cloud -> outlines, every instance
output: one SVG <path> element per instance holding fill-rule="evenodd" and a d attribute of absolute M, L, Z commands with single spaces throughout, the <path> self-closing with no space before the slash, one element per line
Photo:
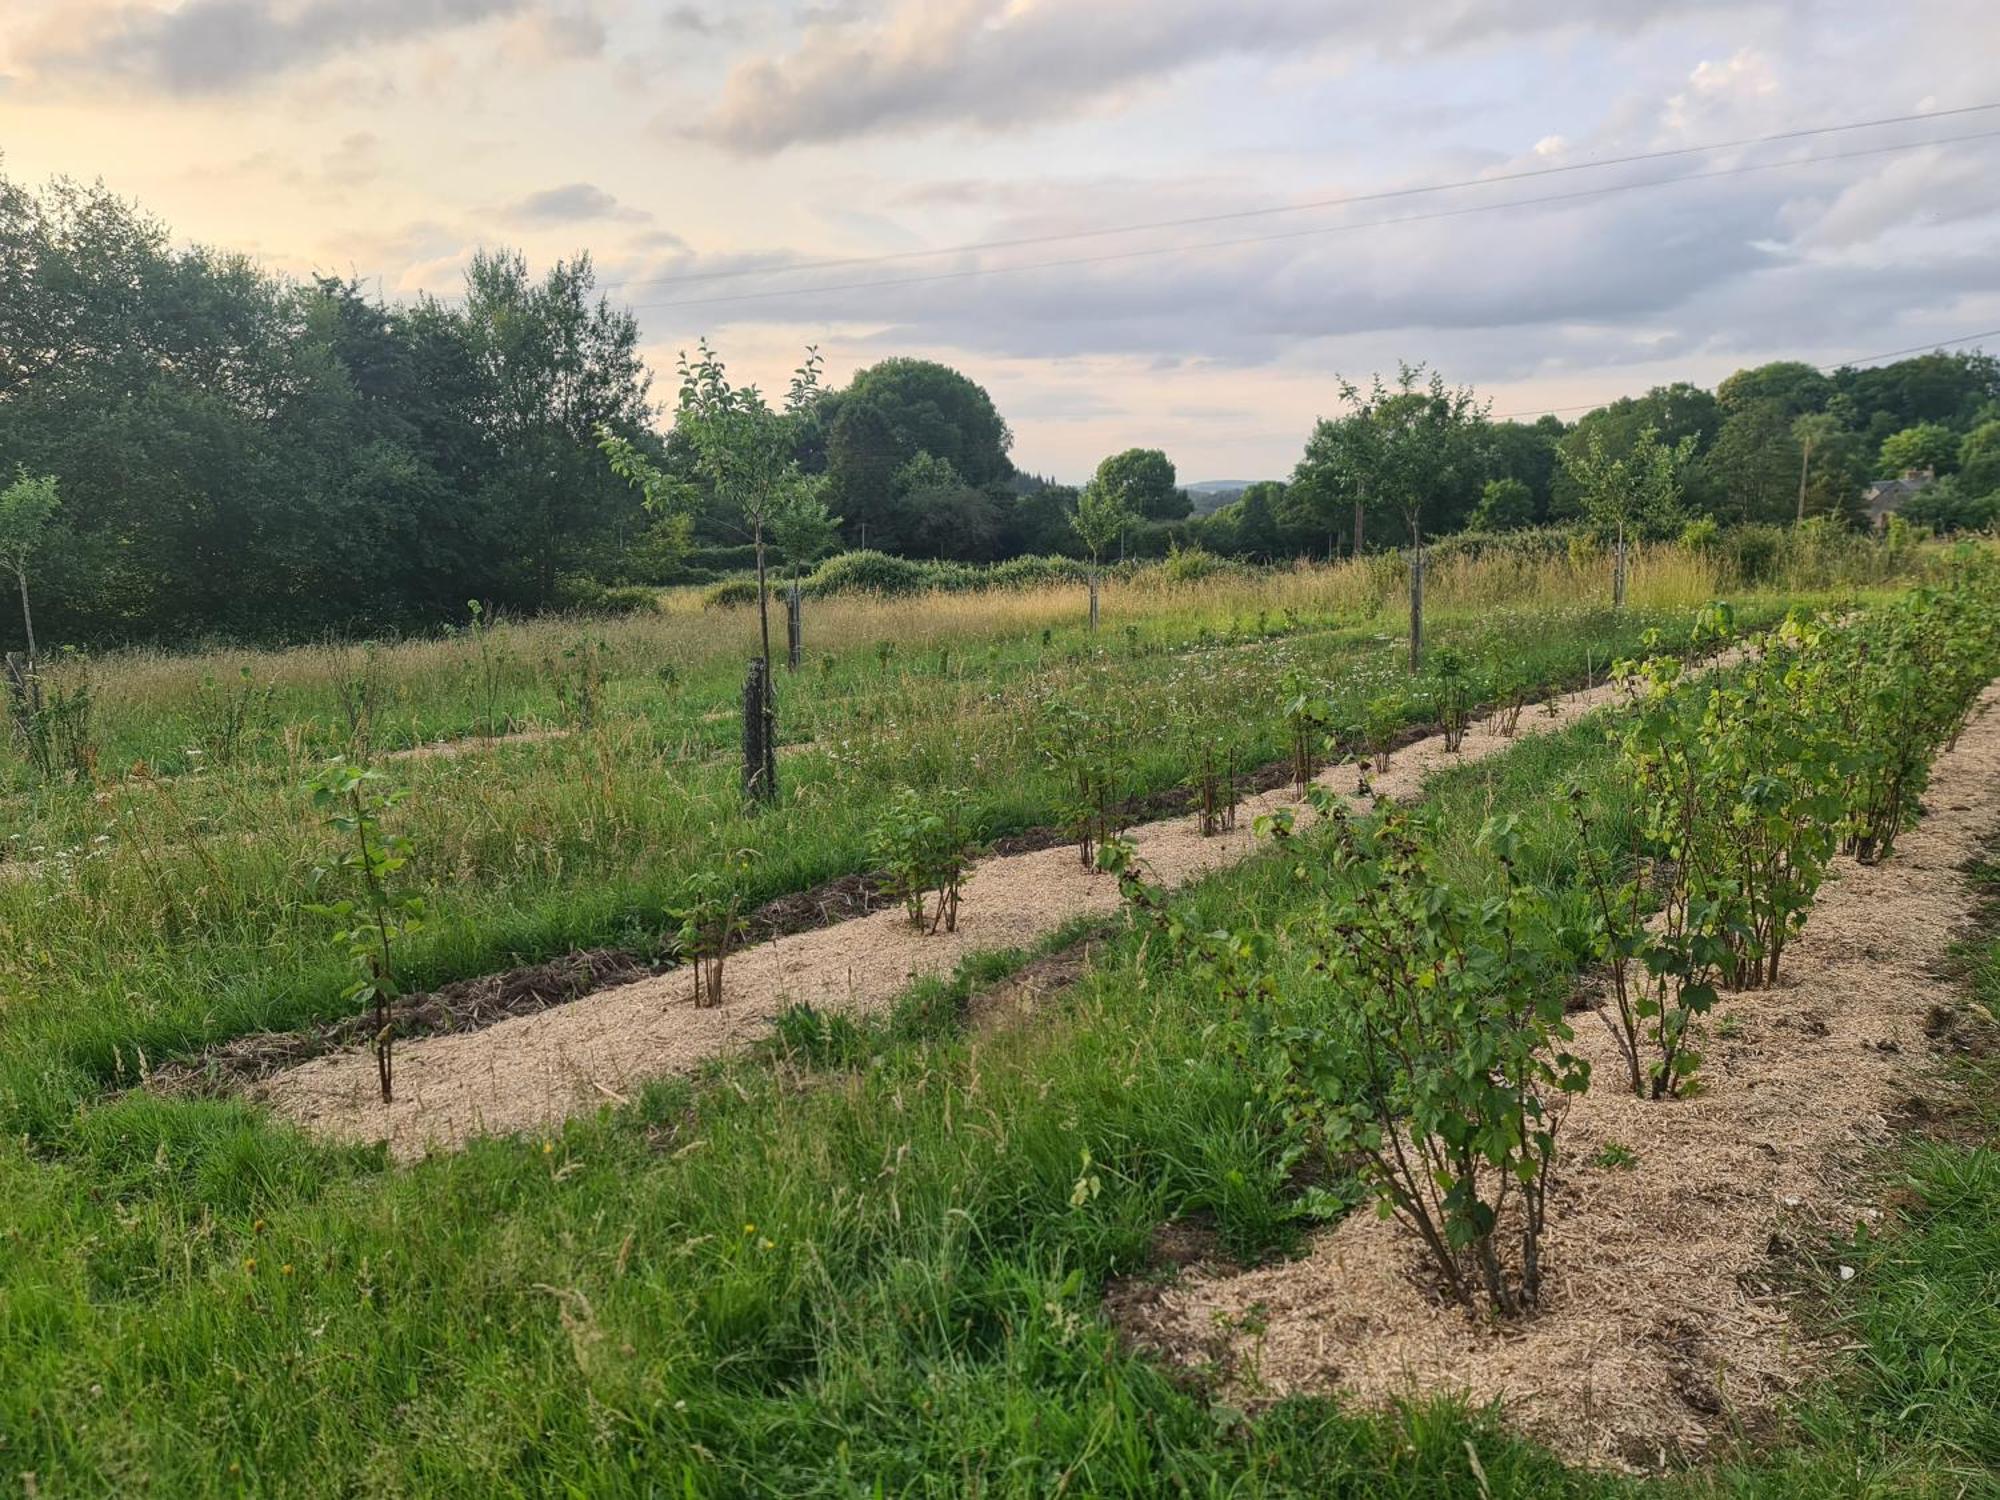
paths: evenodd
<path fill-rule="evenodd" d="M 123 8 L 101 11 L 83 27 L 44 31 L 32 60 L 51 71 L 118 76 L 187 96 L 231 92 L 365 48 L 521 14 L 532 0 L 309 0 L 285 6 L 273 0 L 190 0 L 173 10 Z"/>
<path fill-rule="evenodd" d="M 652 218 L 648 212 L 622 205 L 617 198 L 602 188 L 588 182 L 574 182 L 529 194 L 500 210 L 502 216 L 520 225 L 556 225 L 587 221 L 643 222 Z"/>
<path fill-rule="evenodd" d="M 808 22 L 790 53 L 750 57 L 734 66 L 711 113 L 693 133 L 743 153 L 769 153 L 802 142 L 823 142 L 920 125 L 964 125 L 999 130 L 1102 107 L 1131 87 L 1196 65 L 1236 57 L 1295 57 L 1301 50 L 1334 45 L 1397 54 L 1465 48 L 1581 24 L 1619 31 L 1724 0 L 1676 0 L 1672 4 L 1605 7 L 1585 0 L 1449 0 L 1421 7 L 1377 7 L 1354 0 L 1240 0 L 1224 9 L 1204 0 L 901 0 L 886 18 L 871 25 L 854 24 L 845 16 Z"/>

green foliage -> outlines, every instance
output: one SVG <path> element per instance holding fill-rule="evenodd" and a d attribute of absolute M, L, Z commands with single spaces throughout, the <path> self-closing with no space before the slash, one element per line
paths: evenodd
<path fill-rule="evenodd" d="M 1323 463 L 1335 471 L 1326 481 L 1332 489 L 1360 493 L 1398 518 L 1412 543 L 1422 540 L 1427 525 L 1441 530 L 1451 519 L 1446 506 L 1481 483 L 1487 460 L 1485 437 L 1487 405 L 1478 402 L 1470 388 L 1448 388 L 1439 372 L 1432 371 L 1426 381 L 1424 365 L 1403 363 L 1392 386 L 1376 374 L 1367 392 L 1344 380 L 1340 391 L 1351 412 L 1345 427 L 1330 428 L 1324 453 L 1317 457 L 1312 444 L 1295 480 L 1310 489 L 1320 482 L 1312 470 Z"/>
<path fill-rule="evenodd" d="M 1479 693 L 1472 662 L 1463 651 L 1448 645 L 1433 650 L 1426 664 L 1424 688 L 1441 724 L 1446 750 L 1452 753 L 1459 751 Z"/>
<path fill-rule="evenodd" d="M 1470 530 L 1485 532 L 1505 532 L 1532 526 L 1535 520 L 1535 498 L 1532 489 L 1523 481 L 1511 477 L 1488 480 L 1482 491 L 1480 502 L 1473 510 L 1466 523 Z"/>
<path fill-rule="evenodd" d="M 406 791 L 391 786 L 381 773 L 337 757 L 306 781 L 304 788 L 329 829 L 343 839 L 351 838 L 355 847 L 340 854 L 334 867 L 315 866 L 310 881 L 316 894 L 334 870 L 345 873 L 357 894 L 309 904 L 308 911 L 337 923 L 336 941 L 345 948 L 354 977 L 340 993 L 344 1002 L 373 1008 L 374 1046 L 382 1102 L 392 1101 L 394 1024 L 391 1005 L 398 992 L 395 946 L 422 929 L 425 909 L 422 897 L 402 891 L 399 876 L 408 862 L 408 837 L 382 827 L 383 817 L 401 803 Z"/>
<path fill-rule="evenodd" d="M 1662 656 L 1613 668 L 1635 695 L 1633 713 L 1619 737 L 1623 763 L 1640 800 L 1621 881 L 1602 857 L 1587 853 L 1584 871 L 1595 901 L 1588 939 L 1610 967 L 1617 1037 L 1633 1092 L 1658 1099 L 1681 1094 L 1701 1064 L 1695 1023 L 1714 1006 L 1719 985 L 1743 990 L 1777 983 L 1785 947 L 1802 931 L 1833 853 L 1842 843 L 1865 863 L 1889 857 L 1897 831 L 1912 818 L 1934 754 L 1955 736 L 1980 688 L 2000 669 L 2000 589 L 1990 564 L 1981 559 L 1957 570 L 1948 589 L 1915 591 L 1875 611 L 1844 620 L 1791 618 L 1753 644 L 1747 663 L 1713 684 L 1689 683 L 1680 659 Z M 1594 818 L 1578 797 L 1574 802 L 1583 846 L 1594 850 Z M 1699 625 L 1693 648 L 1706 649 L 1727 627 L 1721 619 Z"/>
<path fill-rule="evenodd" d="M 929 793 L 905 786 L 893 796 L 876 821 L 870 839 L 871 857 L 888 879 L 891 891 L 904 904 L 913 926 L 925 926 L 925 904 L 934 893 L 938 901 L 927 930 L 955 932 L 961 892 L 978 836 L 964 818 L 964 794 L 948 789 Z"/>
<path fill-rule="evenodd" d="M 756 856 L 751 849 L 732 850 L 720 863 L 694 871 L 683 879 L 665 914 L 674 925 L 677 954 L 689 965 L 692 1001 L 697 1008 L 713 1008 L 722 1005 L 724 968 L 728 956 L 748 929 L 743 917 L 745 878 Z"/>
<path fill-rule="evenodd" d="M 1105 458 L 1096 469 L 1091 484 L 1107 494 L 1135 518 L 1146 520 L 1178 520 L 1188 515 L 1192 507 L 1188 495 L 1177 486 L 1175 466 L 1160 449 L 1133 448 Z"/>
<path fill-rule="evenodd" d="M 1915 471 L 1927 471 L 1937 475 L 1949 474 L 1958 466 L 1959 435 L 1941 423 L 1923 423 L 1900 430 L 1882 441 L 1879 457 L 1879 468 L 1883 474 L 1893 476 Z"/>
<path fill-rule="evenodd" d="M 1580 453 L 1565 449 L 1561 455 L 1564 466 L 1579 492 L 1584 512 L 1595 525 L 1621 539 L 1640 534 L 1669 535 L 1683 523 L 1680 513 L 1681 475 L 1694 452 L 1694 439 L 1686 436 L 1673 445 L 1662 444 L 1653 430 L 1641 430 L 1627 452 L 1616 456 L 1607 447 L 1601 432 L 1594 430 Z"/>
<path fill-rule="evenodd" d="M 1961 568 L 1946 589 L 1919 589 L 1864 617 L 1833 637 L 1839 750 L 1845 775 L 1845 847 L 1865 864 L 1888 859 L 1900 831 L 1914 820 L 1935 753 L 1954 740 L 1979 689 L 1994 673 L 2000 654 L 2000 584 L 1988 559 L 1978 557 Z"/>
<path fill-rule="evenodd" d="M 68 647 L 56 657 L 25 662 L 12 656 L 0 665 L 15 742 L 22 748 L 36 775 L 46 784 L 89 785 L 94 779 L 98 757 L 93 723 L 97 697 L 88 657 Z"/>
<path fill-rule="evenodd" d="M 23 465 L 14 481 L 0 489 L 0 562 L 14 575 L 20 598 L 25 638 L 30 659 L 36 651 L 29 592 L 30 566 L 51 536 L 61 504 L 56 479 L 52 476 L 31 476 Z"/>
<path fill-rule="evenodd" d="M 1588 1088 L 1589 1064 L 1566 1050 L 1562 947 L 1540 894 L 1516 876 L 1519 842 L 1514 818 L 1491 819 L 1479 836 L 1500 872 L 1497 892 L 1467 891 L 1439 877 L 1433 839 L 1421 824 L 1393 806 L 1368 831 L 1336 816 L 1328 859 L 1342 879 L 1342 894 L 1318 919 L 1292 926 L 1287 941 L 1309 945 L 1313 986 L 1337 993 L 1344 1026 L 1273 1024 L 1259 1070 L 1277 1078 L 1282 1099 L 1336 1160 L 1358 1159 L 1380 1209 L 1414 1229 L 1449 1292 L 1469 1309 L 1483 1300 L 1501 1315 L 1522 1313 L 1537 1304 L 1541 1283 L 1540 1253 L 1564 1100 Z"/>
<path fill-rule="evenodd" d="M 1094 565 L 1099 562 L 1104 552 L 1116 543 L 1120 534 L 1135 518 L 1120 490 L 1093 480 L 1080 492 L 1072 526 Z"/>

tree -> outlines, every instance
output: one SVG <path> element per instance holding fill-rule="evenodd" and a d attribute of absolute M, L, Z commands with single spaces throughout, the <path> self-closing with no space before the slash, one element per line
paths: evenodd
<path fill-rule="evenodd" d="M 773 411 L 755 385 L 732 386 L 722 361 L 703 338 L 692 360 L 684 353 L 679 357 L 680 390 L 673 429 L 693 453 L 695 472 L 710 501 L 742 517 L 755 552 L 764 701 L 767 717 L 773 711 L 766 545 L 778 531 L 800 538 L 832 523 L 820 498 L 821 479 L 802 473 L 795 457 L 792 419 L 817 399 L 820 358 L 812 348 L 796 373 L 785 411 Z M 661 469 L 608 427 L 599 429 L 599 442 L 615 473 L 643 490 L 648 507 L 669 512 L 694 508 L 700 502 L 688 482 Z M 751 791 L 760 801 L 776 799 L 775 767 L 751 768 Z"/>
<path fill-rule="evenodd" d="M 1089 600 L 1089 627 L 1094 632 L 1098 626 L 1098 572 L 1103 551 L 1116 541 L 1133 518 L 1121 494 L 1100 484 L 1094 479 L 1080 492 L 1071 525 L 1088 553 L 1090 565 L 1088 576 Z"/>
<path fill-rule="evenodd" d="M 1560 452 L 1582 457 L 1597 433 L 1607 453 L 1616 459 L 1627 456 L 1643 431 L 1651 429 L 1662 443 L 1673 445 L 1688 437 L 1694 438 L 1696 459 L 1713 447 L 1726 416 L 1715 395 L 1689 383 L 1677 382 L 1651 388 L 1642 396 L 1621 398 L 1584 415 L 1558 440 Z M 1565 517 L 1583 514 L 1576 484 L 1560 461 L 1552 486 L 1552 513 Z M 1713 482 L 1697 463 L 1692 463 L 1682 477 L 1689 507 L 1706 508 L 1716 501 Z"/>
<path fill-rule="evenodd" d="M 2000 418 L 1980 423 L 1960 443 L 1958 455 L 1960 487 L 1969 495 L 1982 496 L 2000 491 Z"/>
<path fill-rule="evenodd" d="M 884 550 L 903 550 L 916 520 L 895 495 L 893 477 L 920 452 L 944 460 L 963 484 L 978 491 L 1010 477 L 1014 469 L 1007 456 L 1013 438 L 985 389 L 939 362 L 897 357 L 859 371 L 846 388 L 822 395 L 798 430 L 806 448 L 823 441 L 830 504 L 844 515 L 849 528 L 864 535 L 868 545 Z"/>
<path fill-rule="evenodd" d="M 621 517 L 629 522 L 629 488 L 610 485 L 591 451 L 601 427 L 631 434 L 644 429 L 652 414 L 646 397 L 651 380 L 637 351 L 637 321 L 592 294 L 595 274 L 588 255 L 556 264 L 537 282 L 518 252 L 479 252 L 467 268 L 463 324 L 479 379 L 479 423 L 494 445 L 495 472 L 487 487 L 489 501 L 500 508 L 529 567 L 523 591 L 537 605 L 553 602 L 559 577 L 582 561 L 585 550 L 615 530 Z"/>
<path fill-rule="evenodd" d="M 1865 477 L 1859 473 L 1859 441 L 1841 419 L 1831 411 L 1802 415 L 1793 422 L 1791 433 L 1800 450 L 1799 486 L 1794 521 L 1803 522 L 1809 513 L 1848 516 Z"/>
<path fill-rule="evenodd" d="M 1923 423 L 1902 429 L 1883 441 L 1880 451 L 1880 468 L 1885 475 L 1894 476 L 1916 471 L 1928 471 L 1935 475 L 1949 474 L 1957 467 L 1959 436 L 1940 423 Z"/>
<path fill-rule="evenodd" d="M 1318 419 L 1287 490 L 1289 501 L 1298 510 L 1315 518 L 1315 529 L 1333 530 L 1351 515 L 1350 552 L 1357 558 L 1365 548 L 1368 512 L 1380 500 L 1380 490 L 1371 490 L 1376 464 L 1376 443 L 1379 435 L 1370 422 L 1358 414 L 1338 419 Z"/>
<path fill-rule="evenodd" d="M 1118 493 L 1127 509 L 1142 520 L 1179 520 L 1191 513 L 1192 503 L 1186 493 L 1177 487 L 1175 466 L 1160 449 L 1131 448 L 1102 460 L 1095 473 L 1096 482 Z"/>
<path fill-rule="evenodd" d="M 1833 373 L 1833 383 L 1854 409 L 1854 424 L 1872 447 L 1903 428 L 1934 421 L 1959 430 L 1976 424 L 1981 409 L 2000 399 L 2000 359 L 1978 351 L 1948 353 L 1939 351 L 1868 368 L 1845 367 Z"/>
<path fill-rule="evenodd" d="M 1393 387 L 1376 375 L 1366 393 L 1343 379 L 1340 391 L 1365 436 L 1347 445 L 1350 454 L 1371 464 L 1370 488 L 1403 520 L 1412 548 L 1410 670 L 1420 667 L 1422 651 L 1422 567 L 1426 521 L 1448 505 L 1465 503 L 1462 497 L 1479 482 L 1485 459 L 1486 405 L 1478 402 L 1469 387 L 1448 388 L 1438 371 L 1425 378 L 1425 366 L 1403 363 Z"/>
<path fill-rule="evenodd" d="M 1485 407 L 1468 387 L 1449 389 L 1438 371 L 1426 378 L 1424 365 L 1401 364 L 1396 384 L 1388 387 L 1377 374 L 1365 393 L 1349 381 L 1341 382 L 1342 396 L 1370 434 L 1362 449 L 1372 460 L 1376 493 L 1402 521 L 1412 546 L 1421 547 L 1428 519 L 1478 485 L 1485 459 L 1484 432 Z"/>
<path fill-rule="evenodd" d="M 1778 361 L 1737 371 L 1716 386 L 1715 399 L 1726 416 L 1758 404 L 1775 403 L 1787 421 L 1805 413 L 1824 409 L 1835 390 L 1833 382 L 1816 368 L 1799 361 Z"/>
<path fill-rule="evenodd" d="M 1582 455 L 1564 452 L 1563 463 L 1577 485 L 1587 514 L 1596 525 L 1613 529 L 1616 537 L 1613 588 L 1614 608 L 1624 605 L 1627 533 L 1637 528 L 1668 530 L 1680 525 L 1680 474 L 1693 454 L 1694 440 L 1690 435 L 1669 448 L 1649 429 L 1641 433 L 1626 457 L 1612 457 L 1600 430 L 1591 432 Z"/>
<path fill-rule="evenodd" d="M 57 482 L 53 476 L 32 476 L 22 467 L 13 483 L 0 492 L 0 559 L 15 576 L 19 592 L 28 661 L 33 666 L 37 652 L 30 601 L 29 569 L 52 531 L 60 504 Z"/>
<path fill-rule="evenodd" d="M 1527 483 L 1513 478 L 1489 480 L 1484 487 L 1481 500 L 1468 521 L 1469 529 L 1481 531 L 1507 531 L 1532 525 L 1534 520 L 1534 494 Z"/>
<path fill-rule="evenodd" d="M 1782 521 L 1794 512 L 1801 464 L 1800 446 L 1791 429 L 1797 416 L 1776 400 L 1759 400 L 1743 405 L 1728 415 L 1703 463 L 1715 485 L 1713 504 L 1721 521 Z"/>

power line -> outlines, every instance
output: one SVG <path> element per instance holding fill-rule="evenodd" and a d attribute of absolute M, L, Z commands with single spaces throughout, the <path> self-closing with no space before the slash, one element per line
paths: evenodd
<path fill-rule="evenodd" d="M 1066 268 L 1269 243 L 1580 200 L 1695 181 L 1724 178 L 1995 138 L 2000 129 L 1763 163 L 1758 163 L 1575 190 L 1355 223 L 1320 226 L 1268 234 L 1135 249 L 1009 265 L 974 267 L 918 275 L 630 304 L 633 312 L 760 302 L 840 292 L 914 286 L 997 275 Z"/>
<path fill-rule="evenodd" d="M 1842 368 L 1848 368 L 1909 355 L 1933 352 L 1986 339 L 2000 338 L 2000 329 L 1992 329 L 1948 339 L 1938 340 L 1894 350 L 1854 357 L 1832 363 L 1811 367 L 1822 373 L 1831 374 Z M 1547 407 L 1492 416 L 1491 421 L 1514 421 L 1526 418 L 1582 411 L 1594 411 L 1612 403 L 1606 401 L 1558 407 Z"/>
<path fill-rule="evenodd" d="M 2000 101 L 1929 112 L 1883 117 L 1530 169 L 1475 178 L 1254 208 L 1103 227 L 962 244 L 940 248 L 826 259 L 780 266 L 744 267 L 600 282 L 600 290 L 643 285 L 678 285 L 754 276 L 770 276 L 1034 246 L 1320 210 L 1655 161 L 1860 130 L 1950 118 L 2000 109 Z"/>

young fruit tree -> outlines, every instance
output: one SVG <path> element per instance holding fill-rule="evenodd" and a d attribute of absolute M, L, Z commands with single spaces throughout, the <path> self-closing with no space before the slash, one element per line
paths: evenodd
<path fill-rule="evenodd" d="M 1089 629 L 1094 632 L 1099 624 L 1098 573 L 1103 552 L 1117 540 L 1134 517 L 1121 491 L 1094 478 L 1080 491 L 1071 524 L 1089 555 Z"/>
<path fill-rule="evenodd" d="M 770 526 L 772 541 L 788 567 L 787 612 L 788 671 L 797 671 L 803 647 L 801 571 L 835 548 L 841 518 L 832 516 L 817 493 L 803 490 L 773 515 Z"/>
<path fill-rule="evenodd" d="M 404 790 L 388 786 L 382 773 L 336 757 L 306 782 L 304 788 L 329 829 L 355 845 L 341 854 L 335 867 L 351 875 L 359 895 L 310 905 L 307 910 L 339 924 L 339 936 L 357 976 L 341 993 L 344 1001 L 372 1006 L 380 1098 L 384 1104 L 392 1102 L 393 1002 L 398 993 L 394 964 L 394 946 L 421 928 L 425 909 L 421 897 L 399 890 L 398 876 L 408 862 L 408 839 L 381 827 L 384 816 L 403 800 Z M 329 872 L 322 867 L 312 872 L 315 890 Z"/>
<path fill-rule="evenodd" d="M 692 361 L 684 353 L 679 362 L 681 383 L 673 430 L 692 452 L 693 481 L 664 471 L 628 440 L 609 430 L 599 431 L 600 445 L 615 472 L 641 488 L 649 508 L 671 514 L 690 514 L 705 500 L 726 523 L 739 524 L 753 543 L 756 566 L 764 711 L 767 721 L 773 717 L 766 549 L 781 526 L 832 526 L 820 496 L 821 480 L 802 471 L 796 459 L 796 427 L 819 397 L 819 355 L 812 348 L 793 379 L 784 409 L 772 409 L 755 385 L 732 386 L 722 362 L 704 339 Z M 774 761 L 752 769 L 749 781 L 753 801 L 771 802 L 777 795 Z M 775 741 L 768 721 L 760 741 L 768 745 Z"/>
<path fill-rule="evenodd" d="M 32 669 L 37 653 L 30 600 L 29 581 L 30 566 L 50 538 L 60 506 L 57 482 L 53 476 L 30 476 L 23 467 L 13 482 L 0 491 L 0 560 L 13 574 L 18 588 L 28 663 Z"/>
<path fill-rule="evenodd" d="M 1395 385 L 1387 385 L 1378 374 L 1366 392 L 1343 379 L 1340 392 L 1350 408 L 1355 431 L 1346 447 L 1366 457 L 1372 469 L 1367 481 L 1369 495 L 1399 514 L 1407 529 L 1411 550 L 1410 670 L 1415 673 L 1422 663 L 1423 549 L 1425 516 L 1453 495 L 1477 484 L 1485 468 L 1487 403 L 1478 402 L 1469 387 L 1448 388 L 1441 375 L 1407 363 L 1400 365 Z"/>
<path fill-rule="evenodd" d="M 1621 609 L 1625 601 L 1628 533 L 1641 528 L 1669 530 L 1678 526 L 1683 471 L 1693 456 L 1695 438 L 1690 435 L 1671 447 L 1660 442 L 1655 428 L 1642 429 L 1628 454 L 1615 458 L 1607 451 L 1602 430 L 1592 428 L 1582 453 L 1558 450 L 1563 465 L 1580 490 L 1585 512 L 1597 526 L 1615 531 L 1613 606 Z"/>

